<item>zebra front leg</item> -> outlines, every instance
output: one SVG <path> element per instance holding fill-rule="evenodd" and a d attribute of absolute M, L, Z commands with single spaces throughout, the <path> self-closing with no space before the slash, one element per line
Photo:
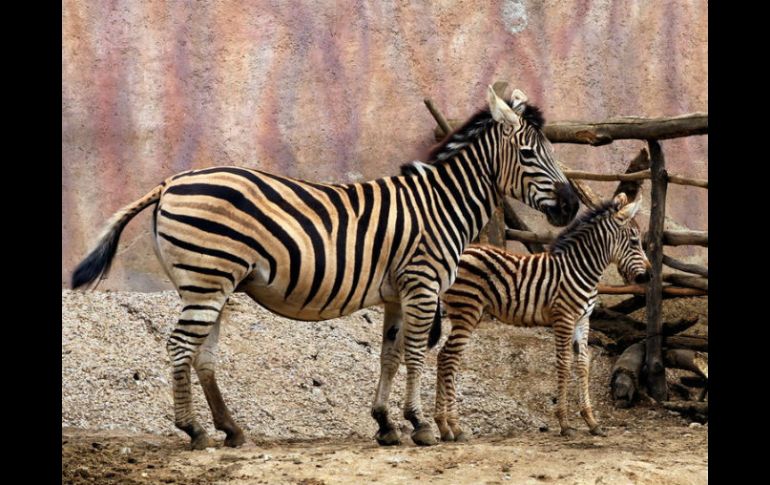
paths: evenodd
<path fill-rule="evenodd" d="M 580 414 L 586 423 L 592 435 L 601 436 L 608 436 L 596 420 L 593 414 L 589 391 L 590 355 L 590 349 L 588 345 L 589 319 L 586 315 L 579 321 L 576 328 L 575 337 L 575 344 L 577 352 L 577 370 L 579 386 Z"/>
<path fill-rule="evenodd" d="M 471 436 L 460 426 L 456 398 L 456 378 L 462 358 L 463 353 L 475 328 L 480 320 L 481 310 L 466 306 L 465 313 L 455 315 L 449 303 L 448 307 L 449 318 L 452 323 L 452 330 L 438 356 L 437 381 L 437 399 L 435 419 L 443 441 L 467 441 Z"/>
<path fill-rule="evenodd" d="M 576 433 L 576 429 L 570 426 L 567 417 L 568 411 L 567 398 L 568 382 L 571 376 L 572 364 L 573 358 L 571 345 L 574 324 L 572 319 L 559 319 L 553 325 L 555 334 L 557 366 L 557 403 L 556 416 L 559 422 L 562 436 L 573 437 Z"/>
<path fill-rule="evenodd" d="M 238 447 L 246 441 L 242 430 L 234 421 L 223 399 L 215 378 L 216 354 L 220 326 L 221 314 L 220 315 L 200 349 L 193 363 L 211 411 L 215 428 L 226 433 L 224 444 L 229 447 Z"/>
<path fill-rule="evenodd" d="M 401 360 L 403 349 L 403 334 L 400 330 L 402 325 L 402 311 L 400 303 L 385 305 L 382 346 L 381 351 L 381 372 L 373 406 L 371 410 L 371 415 L 378 423 L 379 429 L 375 437 L 378 443 L 384 446 L 401 444 L 399 428 L 391 421 L 388 411 L 388 402 L 393 380 L 398 370 Z"/>
<path fill-rule="evenodd" d="M 404 318 L 403 338 L 405 361 L 407 369 L 406 397 L 404 407 L 404 417 L 412 423 L 414 429 L 411 437 L 414 443 L 421 446 L 429 446 L 437 443 L 431 424 L 425 419 L 421 408 L 420 387 L 421 375 L 424 364 L 424 355 L 426 350 L 429 331 L 438 308 L 438 294 L 425 286 L 419 286 L 412 290 L 408 296 L 402 299 Z"/>

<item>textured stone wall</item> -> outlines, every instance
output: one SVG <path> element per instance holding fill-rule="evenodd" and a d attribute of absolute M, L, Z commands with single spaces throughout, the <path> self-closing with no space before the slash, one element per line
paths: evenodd
<path fill-rule="evenodd" d="M 390 1 L 109 1 L 63 0 L 62 15 L 62 283 L 94 242 L 104 222 L 115 210 L 146 193 L 165 177 L 186 169 L 228 164 L 258 168 L 316 181 L 357 181 L 395 174 L 400 163 L 424 156 L 431 144 L 435 123 L 421 101 L 430 96 L 448 118 L 465 118 L 484 105 L 486 85 L 498 80 L 509 80 L 544 110 L 547 120 L 599 120 L 618 115 L 665 116 L 707 110 L 707 1 L 616 0 Z M 149 210 L 127 226 L 111 275 L 99 288 L 151 290 L 169 287 L 151 247 Z M 557 144 L 557 156 L 575 170 L 621 171 L 643 144 L 630 140 L 599 148 Z M 707 135 L 662 142 L 671 173 L 707 178 Z M 672 186 L 669 190 L 670 228 L 678 223 L 694 229 L 707 229 L 707 190 Z M 671 253 L 692 260 L 706 261 L 707 251 L 679 247 Z M 599 193 L 610 194 L 614 184 L 593 183 Z"/>

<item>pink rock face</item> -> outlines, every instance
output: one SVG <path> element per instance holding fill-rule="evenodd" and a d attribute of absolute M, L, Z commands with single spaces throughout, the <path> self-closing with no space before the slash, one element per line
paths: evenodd
<path fill-rule="evenodd" d="M 144 194 L 164 178 L 187 169 L 228 164 L 256 168 L 315 181 L 351 182 L 396 174 L 401 163 L 424 156 L 433 143 L 434 121 L 422 101 L 430 96 L 448 118 L 467 118 L 484 105 L 487 85 L 502 79 L 523 90 L 551 121 L 574 120 L 597 121 L 616 116 L 670 116 L 707 110 L 708 2 L 577 0 L 538 2 L 524 0 L 435 2 L 437 6 L 403 2 L 307 1 L 295 2 L 97 2 L 63 1 L 62 32 L 62 285 L 66 284 L 73 266 L 87 253 L 111 213 Z M 126 227 L 111 275 L 99 288 L 154 290 L 170 287 L 151 247 L 149 209 Z M 573 169 L 601 172 L 622 171 L 644 142 L 625 141 L 599 148 L 557 144 L 557 157 Z M 662 142 L 670 173 L 707 178 L 707 135 Z M 667 211 L 672 221 L 693 229 L 707 230 L 707 190 L 671 185 Z M 694 248 L 671 248 L 670 255 L 703 263 L 708 252 Z M 610 196 L 616 185 L 598 182 L 590 184 L 600 195 Z"/>

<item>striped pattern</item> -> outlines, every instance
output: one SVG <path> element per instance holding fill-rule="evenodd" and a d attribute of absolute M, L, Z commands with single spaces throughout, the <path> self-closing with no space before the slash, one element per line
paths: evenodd
<path fill-rule="evenodd" d="M 220 167 L 185 172 L 172 177 L 115 216 L 96 250 L 77 268 L 73 276 L 74 288 L 101 277 L 115 251 L 120 232 L 131 217 L 143 208 L 155 203 L 153 232 L 157 255 L 184 303 L 178 324 L 169 338 L 167 347 L 173 365 L 176 426 L 190 434 L 193 448 L 205 447 L 209 441 L 191 410 L 190 367 L 197 370 L 217 428 L 227 432 L 226 445 L 237 446 L 243 442 L 243 433 L 230 416 L 213 376 L 220 312 L 232 292 L 241 291 L 278 315 L 301 320 L 316 321 L 342 316 L 375 304 L 385 304 L 381 378 L 372 412 L 380 427 L 377 440 L 386 445 L 399 441 L 398 428 L 388 417 L 387 400 L 403 347 L 408 371 L 405 415 L 416 429 L 411 438 L 421 445 L 435 442 L 429 422 L 423 417 L 419 397 L 419 386 L 429 328 L 436 313 L 439 295 L 453 283 L 462 250 L 478 235 L 502 195 L 518 196 L 562 225 L 574 217 L 578 201 L 555 162 L 535 116 L 538 112 L 514 95 L 510 105 L 496 97 L 490 88 L 490 111 L 478 114 L 435 152 L 432 164 L 416 163 L 404 167 L 404 175 L 355 184 L 316 184 L 244 168 Z"/>
<path fill-rule="evenodd" d="M 588 347 L 589 317 L 595 305 L 599 280 L 603 271 L 611 263 L 616 263 L 619 271 L 626 281 L 646 282 L 650 265 L 640 243 L 640 229 L 632 219 L 640 205 L 640 200 L 628 204 L 625 194 L 619 194 L 616 198 L 577 220 L 558 237 L 548 252 L 525 256 L 515 255 L 494 247 L 473 245 L 467 249 L 460 260 L 458 275 L 453 286 L 442 296 L 452 327 L 451 332 L 438 357 L 438 364 L 435 418 L 443 440 L 465 440 L 468 436 L 460 425 L 456 402 L 455 380 L 463 352 L 485 312 L 505 324 L 529 326 L 553 326 L 556 340 L 558 385 L 558 404 L 556 413 L 563 435 L 574 433 L 567 420 L 567 380 L 570 375 L 574 350 L 577 355 L 581 414 L 593 434 L 604 434 L 593 415 L 588 390 L 590 356 Z"/>

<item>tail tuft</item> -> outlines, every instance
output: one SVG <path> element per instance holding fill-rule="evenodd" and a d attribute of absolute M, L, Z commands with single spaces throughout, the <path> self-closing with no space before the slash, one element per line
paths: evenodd
<path fill-rule="evenodd" d="M 72 275 L 71 284 L 72 289 L 76 289 L 90 284 L 99 279 L 108 272 L 117 249 L 120 236 L 123 226 L 117 225 L 110 228 L 110 230 L 103 236 L 98 245 L 74 270 Z"/>
<path fill-rule="evenodd" d="M 430 330 L 428 342 L 428 348 L 430 349 L 436 346 L 441 337 L 442 331 L 441 308 L 439 303 L 436 308 L 436 312 L 435 314 L 433 323 Z"/>

